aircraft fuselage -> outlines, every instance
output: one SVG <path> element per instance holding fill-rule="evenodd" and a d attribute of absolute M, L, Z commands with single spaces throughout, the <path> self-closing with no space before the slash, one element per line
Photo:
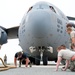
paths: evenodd
<path fill-rule="evenodd" d="M 52 4 L 48 4 L 44 2 L 40 2 L 38 3 L 33 6 L 32 7 L 23 18 L 21 23 L 20 24 L 19 31 L 18 36 L 19 34 L 19 40 L 21 48 L 22 46 L 23 51 L 24 51 L 29 54 L 36 58 L 40 59 L 41 58 L 40 55 L 43 54 L 42 59 L 44 64 L 48 63 L 46 62 L 44 62 L 48 60 L 51 61 L 56 61 L 57 57 L 57 53 L 56 49 L 58 46 L 63 44 L 67 46 L 68 48 L 69 46 L 69 36 L 66 31 L 66 25 L 68 22 L 68 20 L 64 14 L 57 8 L 53 5 Z M 53 52 L 51 52 L 50 47 L 53 49 Z M 54 10 L 53 10 L 49 7 L 52 6 Z M 32 47 L 32 49 L 33 47 L 32 52 L 30 48 Z"/>

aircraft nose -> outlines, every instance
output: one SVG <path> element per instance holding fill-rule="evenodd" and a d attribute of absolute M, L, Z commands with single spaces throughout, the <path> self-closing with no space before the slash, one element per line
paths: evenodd
<path fill-rule="evenodd" d="M 46 34 L 46 29 L 44 25 L 40 23 L 37 24 L 33 26 L 33 31 L 32 29 L 33 35 L 37 38 L 44 38 Z"/>
<path fill-rule="evenodd" d="M 50 20 L 49 15 L 47 12 L 41 11 L 35 11 L 34 13 L 33 11 L 29 17 L 29 23 L 30 23 L 32 27 L 30 28 L 32 28 L 32 32 L 34 36 L 34 37 L 39 38 L 44 38 L 46 36 L 47 28 L 49 24 Z"/>

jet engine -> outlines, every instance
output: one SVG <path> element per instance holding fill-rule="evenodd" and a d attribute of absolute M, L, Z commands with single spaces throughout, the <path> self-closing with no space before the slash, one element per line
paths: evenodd
<path fill-rule="evenodd" d="M 7 34 L 5 30 L 6 30 L 6 29 L 0 26 L 0 45 L 2 45 L 6 43 L 7 43 Z"/>

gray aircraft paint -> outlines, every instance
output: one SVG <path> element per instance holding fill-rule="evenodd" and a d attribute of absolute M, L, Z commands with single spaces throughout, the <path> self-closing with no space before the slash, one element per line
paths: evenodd
<path fill-rule="evenodd" d="M 27 13 L 23 18 L 21 24 L 20 22 L 19 33 L 18 31 L 20 46 L 22 47 L 23 51 L 27 52 L 28 53 L 34 55 L 36 55 L 40 52 L 35 52 L 31 53 L 29 49 L 29 47 L 34 46 L 34 47 L 45 46 L 45 47 L 52 46 L 53 48 L 53 53 L 51 53 L 48 51 L 45 53 L 43 53 L 49 57 L 49 60 L 55 60 L 55 59 L 57 56 L 57 52 L 56 50 L 57 46 L 62 45 L 60 44 L 65 44 L 67 47 L 68 49 L 69 45 L 69 36 L 66 31 L 66 24 L 69 22 L 67 18 L 62 12 L 62 11 L 58 9 L 58 8 L 53 5 L 49 3 L 43 2 L 39 2 L 32 6 L 32 9 L 28 12 Z M 54 8 L 55 12 L 51 10 L 49 6 L 52 6 Z"/>

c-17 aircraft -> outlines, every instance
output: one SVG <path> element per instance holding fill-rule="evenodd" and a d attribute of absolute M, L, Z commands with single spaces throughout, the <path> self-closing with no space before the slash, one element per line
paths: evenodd
<path fill-rule="evenodd" d="M 62 11 L 52 4 L 45 2 L 39 2 L 35 4 L 36 5 L 31 6 L 27 12 L 24 16 L 20 24 L 21 25 L 16 27 L 5 29 L 7 28 L 5 28 L 1 26 L 0 29 L 0 43 L 1 45 L 7 42 L 7 39 L 19 38 L 19 44 L 23 50 L 23 51 L 27 53 L 32 57 L 34 57 L 34 59 L 33 63 L 37 64 L 35 65 L 40 65 L 40 60 L 44 61 L 43 62 L 43 65 L 47 65 L 48 63 L 48 61 L 57 61 L 57 51 L 56 49 L 58 46 L 63 44 L 66 45 L 67 48 L 69 48 L 69 36 L 66 31 L 66 24 L 69 23 L 69 20 L 75 20 L 75 18 L 71 17 L 65 16 Z"/>

